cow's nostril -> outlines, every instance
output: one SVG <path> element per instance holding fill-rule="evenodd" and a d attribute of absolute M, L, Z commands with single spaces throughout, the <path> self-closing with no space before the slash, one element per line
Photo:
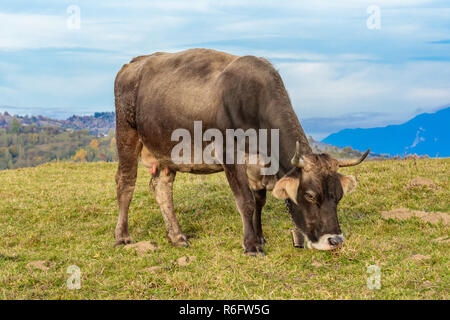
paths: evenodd
<path fill-rule="evenodd" d="M 343 237 L 339 236 L 336 236 L 328 238 L 328 241 L 330 245 L 335 246 L 336 246 L 342 243 L 343 241 Z"/>
<path fill-rule="evenodd" d="M 335 239 L 333 238 L 335 237 L 331 237 L 327 239 L 329 240 L 328 241 L 330 245 L 335 246 L 337 243 Z"/>

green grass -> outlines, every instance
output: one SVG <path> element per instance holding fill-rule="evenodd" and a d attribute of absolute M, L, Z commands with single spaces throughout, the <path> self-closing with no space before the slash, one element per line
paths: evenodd
<path fill-rule="evenodd" d="M 173 248 L 166 239 L 163 220 L 153 194 L 148 190 L 149 173 L 141 166 L 133 201 L 130 210 L 130 231 L 134 241 L 150 240 L 158 245 L 157 251 L 138 256 L 135 252 L 113 247 L 113 234 L 117 217 L 114 176 L 117 163 L 53 163 L 34 168 L 0 171 L 0 299 L 449 299 L 449 244 L 431 240 L 450 234 L 448 226 L 427 224 L 415 218 L 407 221 L 382 220 L 379 211 L 402 207 L 420 210 L 450 212 L 449 159 L 428 160 L 408 160 L 368 162 L 340 172 L 355 174 L 359 181 L 357 190 L 343 199 L 338 209 L 339 220 L 347 241 L 339 254 L 293 248 L 289 232 L 292 225 L 282 202 L 269 195 L 262 219 L 266 240 L 266 257 L 248 257 L 243 254 L 241 221 L 230 190 L 223 174 L 199 176 L 178 173 L 174 192 L 176 212 L 184 231 L 193 236 L 190 248 Z M 67 268 L 72 264 L 81 268 L 81 290 L 67 290 Z M 369 264 L 381 267 L 381 290 L 369 290 L 366 284 Z M 418 176 L 431 178 L 437 186 L 433 191 L 425 188 L 404 189 L 410 179 Z M 37 260 L 47 260 L 52 266 L 48 271 L 26 268 L 27 264 Z M 188 266 L 179 266 L 174 261 L 181 256 L 197 256 Z M 410 257 L 416 254 L 428 255 L 429 259 L 415 261 Z M 152 266 L 161 266 L 161 270 L 155 273 L 144 270 Z"/>

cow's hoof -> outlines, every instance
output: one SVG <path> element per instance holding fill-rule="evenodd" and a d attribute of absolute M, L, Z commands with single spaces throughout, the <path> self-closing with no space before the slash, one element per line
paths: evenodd
<path fill-rule="evenodd" d="M 264 246 L 267 242 L 265 238 L 263 237 L 265 236 L 260 236 L 262 237 L 258 237 L 258 244 L 262 246 Z"/>
<path fill-rule="evenodd" d="M 256 251 L 244 251 L 244 254 L 248 256 L 257 257 L 259 256 L 264 257 L 265 255 L 265 253 L 263 249 L 261 248 Z"/>
<path fill-rule="evenodd" d="M 184 241 L 185 240 L 181 240 L 175 243 L 172 244 L 176 247 L 182 248 L 184 247 L 188 247 L 190 246 L 190 242 L 188 240 Z"/>
<path fill-rule="evenodd" d="M 245 255 L 253 257 L 263 257 L 265 256 L 265 252 L 264 251 L 261 251 L 257 252 L 245 252 Z"/>
<path fill-rule="evenodd" d="M 265 256 L 265 253 L 262 246 L 258 243 L 255 243 L 255 244 L 244 246 L 244 254 L 248 255 L 249 256 Z"/>
<path fill-rule="evenodd" d="M 126 245 L 132 243 L 131 237 L 125 237 L 127 238 L 123 238 L 117 239 L 114 246 L 117 247 L 117 246 Z"/>
<path fill-rule="evenodd" d="M 132 241 L 128 228 L 121 225 L 117 225 L 114 233 L 114 237 L 116 241 L 115 243 L 115 247 L 132 243 Z"/>
<path fill-rule="evenodd" d="M 170 237 L 169 235 L 169 238 L 172 243 L 175 247 L 181 247 L 179 248 L 185 247 L 189 247 L 190 245 L 190 243 L 188 239 L 188 236 L 184 234 L 180 234 L 178 235 Z"/>

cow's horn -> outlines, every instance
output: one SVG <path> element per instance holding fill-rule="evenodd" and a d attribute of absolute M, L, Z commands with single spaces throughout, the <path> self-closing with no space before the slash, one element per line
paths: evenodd
<path fill-rule="evenodd" d="M 303 169 L 304 163 L 303 159 L 301 159 L 300 152 L 300 144 L 297 140 L 296 145 L 296 151 L 294 157 L 292 158 L 291 163 L 292 165 Z"/>
<path fill-rule="evenodd" d="M 369 148 L 358 160 L 349 160 L 339 161 L 339 167 L 345 167 L 354 166 L 359 164 L 363 161 L 364 161 L 368 154 L 369 154 L 370 150 Z"/>

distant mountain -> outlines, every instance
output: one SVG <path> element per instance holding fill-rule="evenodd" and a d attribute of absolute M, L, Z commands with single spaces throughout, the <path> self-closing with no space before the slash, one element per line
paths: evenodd
<path fill-rule="evenodd" d="M 98 136 L 106 136 L 111 129 L 115 129 L 115 112 L 97 112 L 90 116 L 78 116 L 74 115 L 64 120 L 54 119 L 39 115 L 37 116 L 25 116 L 11 115 L 6 111 L 2 114 L 0 111 L 0 128 L 6 128 L 11 126 L 13 119 L 17 119 L 22 126 L 35 125 L 38 127 L 54 127 L 79 130 L 88 130 L 90 134 Z"/>
<path fill-rule="evenodd" d="M 341 147 L 350 146 L 355 149 L 362 150 L 369 148 L 374 152 L 393 156 L 398 155 L 402 156 L 408 154 L 427 155 L 431 157 L 450 157 L 450 106 L 433 113 L 426 113 L 420 114 L 407 122 L 402 124 L 382 127 L 363 129 L 345 129 L 330 135 L 321 141 L 326 143 Z"/>

